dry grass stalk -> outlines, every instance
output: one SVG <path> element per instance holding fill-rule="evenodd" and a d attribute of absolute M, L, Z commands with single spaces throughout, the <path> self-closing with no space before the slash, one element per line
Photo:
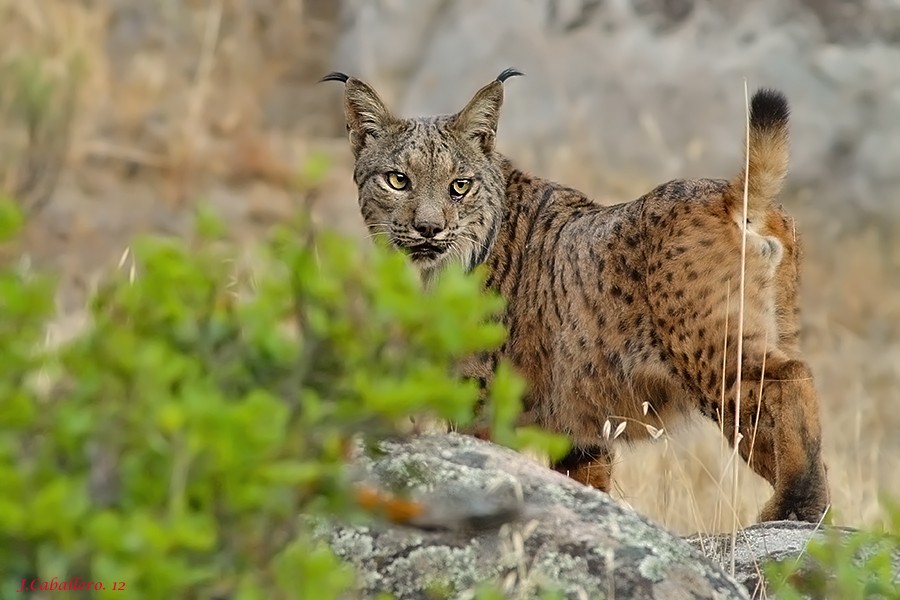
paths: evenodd
<path fill-rule="evenodd" d="M 735 414 L 733 450 L 733 465 L 732 506 L 736 505 L 737 501 L 739 484 L 739 472 L 737 468 L 740 441 L 741 441 L 740 426 L 742 365 L 744 305 L 746 258 L 749 162 L 750 152 L 750 117 L 748 88 L 746 78 L 744 78 L 745 111 L 746 123 L 746 138 L 742 224 L 741 268 L 738 330 L 737 335 L 737 372 L 735 398 Z M 735 573 L 735 556 L 736 532 L 738 527 L 737 514 L 733 513 L 731 536 L 731 575 Z"/>

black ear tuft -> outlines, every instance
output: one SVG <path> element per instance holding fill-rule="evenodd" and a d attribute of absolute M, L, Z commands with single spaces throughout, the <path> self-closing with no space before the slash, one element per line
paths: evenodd
<path fill-rule="evenodd" d="M 319 80 L 319 83 L 330 81 L 339 81 L 346 84 L 350 77 L 344 73 L 338 72 L 331 72 Z"/>
<path fill-rule="evenodd" d="M 524 76 L 524 73 L 514 68 L 507 68 L 497 76 L 496 80 L 502 83 L 507 79 L 511 77 L 518 76 Z"/>

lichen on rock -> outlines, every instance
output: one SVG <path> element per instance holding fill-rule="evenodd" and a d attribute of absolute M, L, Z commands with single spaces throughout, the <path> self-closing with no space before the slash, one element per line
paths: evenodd
<path fill-rule="evenodd" d="M 397 489 L 404 473 L 417 472 L 405 488 L 444 520 L 429 530 L 377 521 L 366 525 L 331 523 L 314 529 L 340 557 L 356 567 L 365 598 L 386 591 L 400 600 L 429 597 L 429 590 L 449 590 L 452 598 L 487 581 L 496 581 L 511 597 L 536 598 L 541 590 L 559 591 L 567 598 L 718 598 L 748 598 L 747 590 L 699 551 L 646 518 L 618 504 L 607 495 L 584 486 L 509 449 L 459 434 L 428 433 L 402 441 L 384 442 L 378 457 L 360 455 L 355 463 L 362 476 L 376 485 Z M 490 514 L 497 507 L 515 506 L 517 510 L 505 512 L 507 522 L 472 519 L 472 515 Z"/>

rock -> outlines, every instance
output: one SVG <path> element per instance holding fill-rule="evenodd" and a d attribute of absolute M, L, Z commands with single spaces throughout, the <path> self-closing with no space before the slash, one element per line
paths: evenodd
<path fill-rule="evenodd" d="M 808 543 L 814 539 L 822 539 L 830 533 L 837 533 L 844 542 L 854 533 L 854 529 L 842 527 L 823 527 L 812 524 L 783 521 L 757 524 L 739 531 L 735 545 L 735 578 L 747 588 L 754 599 L 770 597 L 761 576 L 761 565 L 766 561 L 796 560 L 805 555 Z M 720 564 L 730 573 L 731 558 L 731 534 L 709 535 L 695 535 L 686 540 L 710 559 Z M 894 583 L 900 584 L 900 551 L 894 549 L 893 556 Z M 873 544 L 862 546 L 858 559 L 867 558 L 876 548 Z M 800 561 L 801 567 L 808 566 L 807 562 Z"/>
<path fill-rule="evenodd" d="M 821 215 L 823 227 L 853 226 L 843 217 L 900 217 L 900 204 L 893 201 L 900 178 L 900 68 L 900 3 L 877 0 L 761 0 L 741 3 L 721 0 L 418 0 L 414 3 L 344 0 L 341 35 L 333 67 L 369 80 L 401 115 L 457 111 L 479 87 L 510 65 L 522 69 L 528 77 L 510 81 L 498 138 L 501 149 L 524 166 L 575 185 L 589 180 L 572 174 L 576 168 L 591 175 L 594 191 L 621 186 L 623 180 L 643 186 L 685 176 L 730 177 L 740 165 L 745 112 L 744 76 L 751 94 L 759 85 L 782 88 L 793 105 L 792 167 L 787 186 L 814 205 L 807 215 Z"/>
<path fill-rule="evenodd" d="M 319 523 L 315 533 L 326 540 L 337 555 L 356 566 L 366 598 L 388 591 L 399 599 L 456 597 L 486 580 L 503 581 L 507 591 L 523 598 L 537 597 L 538 589 L 562 589 L 566 598 L 667 599 L 748 598 L 746 589 L 694 547 L 644 517 L 621 506 L 605 494 L 586 487 L 511 450 L 470 437 L 453 434 L 428 433 L 402 442 L 383 443 L 384 455 L 376 459 L 362 458 L 358 461 L 365 478 L 386 489 L 402 487 L 431 506 L 420 525 L 428 525 L 431 530 L 380 523 L 357 525 Z M 429 590 L 442 590 L 445 596 L 429 596 Z"/>
<path fill-rule="evenodd" d="M 735 546 L 735 565 L 734 576 L 750 591 L 754 598 L 760 597 L 763 588 L 760 570 L 763 559 L 777 561 L 797 558 L 805 552 L 808 543 L 822 528 L 813 524 L 790 522 L 773 522 L 754 525 L 739 531 Z M 731 534 L 725 534 L 709 536 L 699 534 L 686 539 L 689 543 L 730 572 L 731 556 Z"/>
<path fill-rule="evenodd" d="M 383 489 L 404 490 L 428 508 L 406 526 L 377 521 L 364 525 L 319 521 L 314 532 L 329 543 L 334 552 L 357 569 L 367 599 L 386 591 L 400 600 L 411 598 L 458 598 L 484 581 L 501 581 L 510 597 L 536 598 L 541 590 L 561 589 L 567 598 L 669 599 L 690 598 L 771 598 L 761 571 L 766 561 L 797 560 L 801 573 L 809 572 L 808 542 L 835 533 L 845 543 L 857 530 L 786 521 L 755 524 L 737 532 L 733 578 L 731 573 L 731 534 L 696 535 L 683 539 L 611 499 L 607 494 L 585 487 L 512 450 L 465 435 L 429 433 L 400 442 L 384 442 L 379 458 L 360 457 L 356 463 L 364 480 Z M 886 547 L 891 551 L 894 584 L 900 585 L 900 549 L 869 539 L 856 550 L 857 565 Z"/>

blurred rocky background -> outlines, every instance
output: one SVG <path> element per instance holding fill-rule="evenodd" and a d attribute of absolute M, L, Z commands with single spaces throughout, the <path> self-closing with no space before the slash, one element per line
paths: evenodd
<path fill-rule="evenodd" d="M 740 167 L 745 115 L 744 87 L 778 86 L 792 102 L 792 169 L 783 202 L 795 215 L 806 249 L 803 296 L 805 349 L 812 363 L 823 403 L 826 451 L 839 523 L 858 525 L 878 518 L 878 493 L 900 494 L 900 249 L 900 2 L 889 0 L 183 0 L 0 0 L 0 189 L 18 198 L 30 216 L 19 250 L 23 263 L 54 270 L 61 276 L 60 318 L 50 335 L 63 336 L 83 318 L 84 301 L 103 269 L 115 268 L 135 233 L 153 231 L 181 235 L 190 231 L 196 204 L 209 203 L 232 224 L 237 242 L 251 244 L 272 224 L 308 203 L 319 220 L 365 241 L 357 208 L 337 84 L 315 84 L 323 74 L 337 69 L 367 79 L 402 116 L 457 111 L 481 85 L 512 65 L 528 75 L 508 82 L 499 136 L 500 149 L 526 168 L 580 188 L 607 203 L 632 199 L 669 178 L 689 176 L 729 177 Z M 746 469 L 740 470 L 741 503 L 729 506 L 728 452 L 711 425 L 700 425 L 620 456 L 618 497 L 679 532 L 729 530 L 733 513 L 745 524 L 752 520 L 771 490 Z"/>

